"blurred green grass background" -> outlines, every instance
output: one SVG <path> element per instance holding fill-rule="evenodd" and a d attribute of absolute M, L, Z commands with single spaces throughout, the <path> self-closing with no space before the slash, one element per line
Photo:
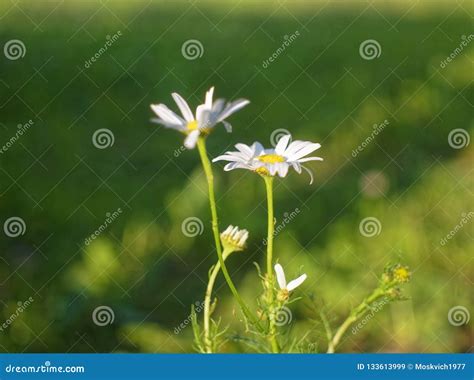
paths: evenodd
<path fill-rule="evenodd" d="M 70 351 L 75 352 L 187 352 L 193 350 L 190 326 L 176 335 L 173 330 L 189 317 L 190 305 L 203 299 L 208 268 L 215 262 L 204 179 L 196 151 L 175 152 L 183 144 L 181 135 L 150 123 L 150 103 L 164 102 L 172 107 L 170 93 L 176 90 L 194 106 L 201 103 L 206 89 L 215 84 L 217 97 L 250 99 L 252 104 L 230 118 L 235 130 L 230 136 L 220 127 L 209 139 L 210 156 L 216 156 L 239 142 L 268 141 L 272 131 L 281 127 L 290 131 L 294 138 L 320 142 L 324 162 L 312 165 L 317 181 L 309 187 L 307 177 L 293 173 L 276 185 L 276 223 L 297 208 L 301 211 L 276 238 L 275 255 L 292 276 L 304 271 L 310 276 L 299 293 L 305 298 L 293 305 L 292 333 L 301 335 L 309 331 L 312 347 L 321 352 L 325 349 L 324 335 L 313 307 L 325 307 L 334 325 L 374 287 L 386 263 L 401 261 L 411 267 L 414 277 L 405 290 L 410 299 L 382 309 L 358 334 L 349 333 L 340 349 L 345 352 L 467 352 L 473 344 L 470 325 L 455 327 L 448 322 L 448 311 L 457 304 L 472 309 L 472 279 L 473 223 L 466 225 L 444 246 L 439 243 L 472 209 L 472 144 L 458 151 L 447 143 L 450 130 L 462 127 L 472 135 L 472 78 L 473 46 L 469 46 L 443 69 L 440 64 L 472 30 L 472 3 L 466 2 L 336 2 L 148 2 L 4 2 L 0 7 L 0 42 L 18 38 L 26 44 L 26 56 L 15 61 L 0 57 L 1 144 L 14 135 L 18 125 L 33 119 L 34 125 L 0 159 L 0 209 L 3 221 L 11 216 L 20 216 L 28 226 L 25 234 L 17 238 L 0 237 L 1 317 L 6 320 L 17 310 L 18 303 L 31 297 L 35 300 L 0 336 L 0 349 L 12 352 Z M 222 172 L 222 165 L 215 165 L 221 229 L 231 223 L 250 230 L 249 250 L 229 258 L 229 267 L 247 300 L 259 296 L 259 284 L 253 261 L 262 262 L 266 229 L 264 186 L 258 177 L 245 171 Z M 220 278 L 217 285 L 218 312 L 235 332 L 242 328 L 227 287 Z M 99 305 L 109 305 L 115 312 L 115 323 L 101 328 L 92 323 L 91 312 Z M 109 128 L 115 136 L 114 146 L 100 151 L 92 145 L 91 137 L 98 128 Z M 120 208 L 124 211 L 93 244 L 86 246 L 83 241 L 105 221 L 106 213 Z M 184 41 L 197 38 L 205 48 L 202 58 L 187 61 L 180 52 Z M 360 58 L 359 45 L 367 39 L 376 39 L 382 47 L 381 57 L 370 61 Z M 204 223 L 204 233 L 193 238 L 183 236 L 181 224 L 189 216 L 198 216 Z M 379 235 L 369 239 L 359 233 L 359 223 L 365 217 L 377 217 L 383 227 Z M 355 159 L 350 153 L 372 133 L 373 125 L 389 120 L 389 125 Z M 261 64 L 296 30 L 301 35 L 266 69 Z M 117 30 L 123 34 L 89 69 L 83 66 Z M 231 341 L 223 350 L 246 351 L 245 347 Z"/>

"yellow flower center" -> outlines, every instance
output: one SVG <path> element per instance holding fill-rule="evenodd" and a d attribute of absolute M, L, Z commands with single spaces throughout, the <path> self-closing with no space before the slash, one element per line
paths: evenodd
<path fill-rule="evenodd" d="M 402 267 L 397 268 L 394 272 L 394 277 L 397 281 L 402 282 L 407 282 L 410 278 L 410 273 L 407 268 L 402 266 Z"/>
<path fill-rule="evenodd" d="M 263 154 L 265 155 L 258 156 L 258 160 L 265 163 L 278 163 L 285 162 L 285 158 L 283 156 L 276 154 Z"/>
<path fill-rule="evenodd" d="M 186 128 L 187 126 L 188 131 L 192 131 L 198 129 L 198 122 L 195 120 L 188 122 Z"/>

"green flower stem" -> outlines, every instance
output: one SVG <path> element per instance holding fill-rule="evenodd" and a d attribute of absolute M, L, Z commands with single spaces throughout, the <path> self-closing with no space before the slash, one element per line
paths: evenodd
<path fill-rule="evenodd" d="M 250 311 L 243 300 L 240 296 L 229 274 L 226 266 L 224 262 L 220 240 L 217 212 L 214 189 L 214 180 L 211 163 L 208 157 L 204 137 L 199 137 L 197 145 L 204 171 L 207 179 L 212 222 L 212 227 L 219 263 L 227 283 L 233 295 L 239 304 L 245 316 L 262 332 L 262 329 L 254 315 Z"/>
<path fill-rule="evenodd" d="M 213 268 L 210 274 L 205 296 L 204 305 L 204 343 L 205 349 L 207 353 L 213 353 L 213 347 L 212 342 L 210 338 L 210 330 L 211 304 L 213 288 L 215 283 L 216 278 L 219 272 L 221 267 L 218 261 Z M 223 256 L 224 261 L 232 252 L 224 249 Z"/>
<path fill-rule="evenodd" d="M 373 291 L 373 293 L 362 301 L 363 302 L 353 309 L 349 315 L 340 326 L 330 341 L 329 341 L 327 353 L 334 353 L 336 348 L 347 329 L 363 315 L 371 304 L 386 294 L 383 289 L 378 288 Z"/>
<path fill-rule="evenodd" d="M 273 194 L 273 177 L 268 176 L 264 176 L 265 186 L 266 186 L 267 200 L 268 227 L 267 238 L 267 270 L 266 277 L 268 282 L 267 297 L 270 312 L 269 319 L 269 338 L 273 354 L 280 351 L 276 336 L 275 316 L 274 312 L 273 267 L 273 248 L 274 226 L 274 217 Z"/>

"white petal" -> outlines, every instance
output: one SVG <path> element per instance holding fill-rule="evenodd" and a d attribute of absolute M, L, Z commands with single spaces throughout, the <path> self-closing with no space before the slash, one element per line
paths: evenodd
<path fill-rule="evenodd" d="M 239 156 L 239 152 L 227 152 L 226 154 L 218 156 L 211 161 L 215 162 L 220 161 L 239 162 L 245 162 L 248 160 L 240 155 Z"/>
<path fill-rule="evenodd" d="M 291 291 L 298 287 L 299 286 L 306 280 L 307 276 L 308 275 L 304 274 L 302 275 L 296 279 L 289 282 L 287 286 L 287 290 L 290 291 Z"/>
<path fill-rule="evenodd" d="M 190 122 L 194 120 L 194 116 L 186 101 L 177 93 L 172 93 L 172 96 L 181 112 L 184 118 L 187 122 Z"/>
<path fill-rule="evenodd" d="M 239 143 L 234 146 L 247 157 L 249 158 L 253 157 L 254 153 L 254 151 L 251 146 L 250 148 L 248 145 L 241 143 Z"/>
<path fill-rule="evenodd" d="M 177 115 L 166 106 L 163 104 L 158 104 L 156 105 L 151 105 L 152 110 L 156 113 L 158 117 L 169 123 L 178 125 L 183 124 L 185 123 L 183 119 Z"/>
<path fill-rule="evenodd" d="M 214 89 L 214 87 L 211 87 L 206 93 L 205 100 L 205 104 L 208 109 L 211 110 L 212 106 L 212 101 Z"/>
<path fill-rule="evenodd" d="M 195 146 L 198 139 L 200 133 L 199 130 L 195 130 L 191 132 L 190 132 L 185 139 L 184 144 L 184 146 L 188 149 L 193 149 Z"/>
<path fill-rule="evenodd" d="M 276 264 L 274 267 L 276 273 L 277 281 L 280 287 L 280 289 L 287 289 L 285 276 L 282 266 L 280 264 Z"/>
<path fill-rule="evenodd" d="M 278 175 L 282 178 L 283 178 L 287 175 L 289 167 L 289 164 L 285 163 L 279 163 L 278 168 Z"/>
<path fill-rule="evenodd" d="M 197 107 L 196 112 L 196 119 L 198 122 L 198 128 L 210 128 L 215 124 L 210 121 L 210 113 L 209 109 L 207 109 L 206 105 L 201 105 Z"/>
<path fill-rule="evenodd" d="M 232 126 L 229 122 L 225 121 L 222 121 L 222 124 L 223 122 L 225 128 L 228 133 L 232 133 Z"/>
<path fill-rule="evenodd" d="M 238 100 L 228 104 L 221 113 L 218 118 L 218 121 L 221 121 L 225 119 L 234 113 L 250 103 L 250 101 L 244 99 L 240 99 Z"/>
<path fill-rule="evenodd" d="M 323 158 L 319 157 L 309 157 L 305 158 L 302 158 L 298 160 L 298 162 L 303 163 L 303 162 L 314 161 L 323 161 Z"/>
<path fill-rule="evenodd" d="M 291 134 L 290 136 L 289 134 L 284 136 L 279 139 L 275 149 L 276 154 L 281 155 L 285 152 L 286 149 L 291 138 Z"/>
<path fill-rule="evenodd" d="M 301 168 L 305 170 L 310 176 L 310 185 L 312 184 L 314 179 L 312 171 L 302 165 L 301 164 Z"/>
<path fill-rule="evenodd" d="M 292 160 L 297 160 L 307 155 L 320 148 L 321 146 L 320 144 L 316 143 L 310 143 L 304 147 L 296 152 L 288 156 L 287 156 L 289 160 L 294 161 Z"/>
<path fill-rule="evenodd" d="M 152 122 L 160 124 L 167 128 L 176 129 L 174 130 L 183 131 L 187 128 L 181 124 L 177 124 L 171 123 L 159 118 L 154 118 L 150 120 L 152 121 Z"/>
<path fill-rule="evenodd" d="M 257 142 L 254 142 L 251 147 L 252 151 L 253 151 L 252 155 L 255 156 L 257 156 L 264 152 L 265 150 L 261 143 Z"/>
<path fill-rule="evenodd" d="M 308 144 L 308 142 L 307 141 L 295 140 L 294 141 L 290 143 L 285 152 L 285 156 L 289 156 L 296 152 Z"/>

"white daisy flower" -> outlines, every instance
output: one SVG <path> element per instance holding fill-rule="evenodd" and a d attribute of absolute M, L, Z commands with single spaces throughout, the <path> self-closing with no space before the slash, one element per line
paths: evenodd
<path fill-rule="evenodd" d="M 230 250 L 235 251 L 242 251 L 246 246 L 246 242 L 250 233 L 245 229 L 240 229 L 236 226 L 229 225 L 226 230 L 221 233 L 220 238 L 221 236 L 221 241 L 224 247 Z"/>
<path fill-rule="evenodd" d="M 165 104 L 152 104 L 151 107 L 158 117 L 151 120 L 152 121 L 185 134 L 186 138 L 184 144 L 186 148 L 191 149 L 195 147 L 197 140 L 200 135 L 206 135 L 210 133 L 211 129 L 219 123 L 223 123 L 227 131 L 231 132 L 231 125 L 225 119 L 251 102 L 245 99 L 239 99 L 235 101 L 226 103 L 224 99 L 213 100 L 214 86 L 206 93 L 205 102 L 197 107 L 194 115 L 187 102 L 177 93 L 173 93 L 172 96 L 181 112 L 181 116 L 172 111 Z"/>
<path fill-rule="evenodd" d="M 319 157 L 304 157 L 320 148 L 321 144 L 304 141 L 297 140 L 290 143 L 291 135 L 284 135 L 278 142 L 274 149 L 265 149 L 259 142 L 255 142 L 250 146 L 241 143 L 235 145 L 238 151 L 231 151 L 215 158 L 212 162 L 221 161 L 230 161 L 225 165 L 224 170 L 227 171 L 240 168 L 250 170 L 264 176 L 274 176 L 277 174 L 281 177 L 285 177 L 292 166 L 299 174 L 303 169 L 309 173 L 311 179 L 310 183 L 313 183 L 313 176 L 311 171 L 301 164 L 309 161 L 322 161 L 323 159 Z"/>
<path fill-rule="evenodd" d="M 291 281 L 287 284 L 286 279 L 283 268 L 280 264 L 276 264 L 274 267 L 276 274 L 278 284 L 280 288 L 280 292 L 278 295 L 279 300 L 284 301 L 289 298 L 289 293 L 295 289 L 299 286 L 306 280 L 307 276 L 308 275 L 304 274 L 295 279 Z"/>

